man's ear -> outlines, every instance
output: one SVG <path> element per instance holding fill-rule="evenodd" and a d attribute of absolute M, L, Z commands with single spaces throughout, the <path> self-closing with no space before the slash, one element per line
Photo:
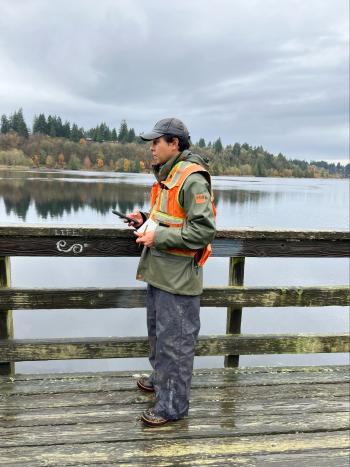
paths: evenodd
<path fill-rule="evenodd" d="M 179 150 L 180 145 L 180 141 L 178 137 L 174 137 L 173 143 L 174 141 L 175 145 L 177 141 L 177 149 Z"/>

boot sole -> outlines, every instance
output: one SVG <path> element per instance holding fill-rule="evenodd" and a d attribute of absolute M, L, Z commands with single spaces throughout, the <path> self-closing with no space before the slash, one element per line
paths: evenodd
<path fill-rule="evenodd" d="M 147 387 L 143 385 L 138 381 L 137 382 L 137 386 L 142 390 L 149 393 L 153 393 L 155 392 L 154 388 Z"/>
<path fill-rule="evenodd" d="M 152 422 L 146 418 L 143 417 L 143 415 L 141 415 L 141 420 L 148 426 L 154 427 L 163 425 L 169 422 L 174 422 L 178 420 L 178 419 L 173 420 L 173 419 L 166 420 L 161 422 Z"/>

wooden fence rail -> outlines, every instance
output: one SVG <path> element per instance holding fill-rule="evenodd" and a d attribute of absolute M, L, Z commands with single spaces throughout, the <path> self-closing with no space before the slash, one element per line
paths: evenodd
<path fill-rule="evenodd" d="M 140 250 L 136 244 L 131 230 L 111 227 L 47 225 L 0 225 L 0 375 L 14 375 L 16 361 L 146 357 L 149 351 L 147 337 L 74 338 L 46 339 L 14 339 L 12 310 L 131 308 L 146 307 L 146 287 L 118 288 L 21 288 L 11 287 L 10 268 L 10 256 L 55 256 L 64 257 L 103 256 L 140 256 Z M 227 307 L 227 318 L 226 335 L 199 336 L 196 348 L 196 355 L 225 355 L 225 367 L 239 366 L 239 355 L 285 353 L 349 352 L 349 341 L 347 333 L 329 334 L 241 335 L 242 307 L 281 307 L 350 306 L 350 291 L 348 285 L 308 287 L 295 286 L 281 287 L 247 287 L 243 285 L 245 257 L 350 257 L 350 235 L 349 231 L 228 229 L 218 231 L 213 244 L 213 257 L 230 257 L 228 286 L 205 287 L 201 300 L 201 307 Z"/>

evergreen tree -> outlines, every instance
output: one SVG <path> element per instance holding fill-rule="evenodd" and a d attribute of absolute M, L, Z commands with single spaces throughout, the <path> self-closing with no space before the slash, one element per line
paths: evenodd
<path fill-rule="evenodd" d="M 127 142 L 128 140 L 128 135 L 129 133 L 127 123 L 125 120 L 122 120 L 119 131 L 118 136 L 118 141 L 123 144 Z"/>
<path fill-rule="evenodd" d="M 15 113 L 10 117 L 10 127 L 19 134 L 19 135 L 27 138 L 29 136 L 29 132 L 23 116 L 23 112 L 21 107 L 17 112 L 13 112 Z"/>
<path fill-rule="evenodd" d="M 27 138 L 29 137 L 29 131 L 26 123 L 23 116 L 22 110 L 21 108 L 18 112 L 19 118 L 19 134 L 24 137 Z"/>
<path fill-rule="evenodd" d="M 135 138 L 135 132 L 133 128 L 130 128 L 128 132 L 127 142 L 132 143 L 130 142 L 134 142 Z"/>
<path fill-rule="evenodd" d="M 222 152 L 223 150 L 223 148 L 220 137 L 214 142 L 213 146 L 214 152 L 217 154 Z"/>
<path fill-rule="evenodd" d="M 34 115 L 32 127 L 32 132 L 33 134 L 38 133 L 37 129 L 38 123 L 38 119 L 37 115 Z"/>
<path fill-rule="evenodd" d="M 70 139 L 71 133 L 70 123 L 71 122 L 67 121 L 62 125 L 62 136 Z"/>
<path fill-rule="evenodd" d="M 89 138 L 91 138 L 94 142 L 95 140 L 95 128 L 90 128 L 92 129 L 88 130 L 87 134 Z"/>
<path fill-rule="evenodd" d="M 46 134 L 48 133 L 46 118 L 44 114 L 42 113 L 37 116 L 34 117 L 33 126 L 33 133 L 37 133 Z"/>
<path fill-rule="evenodd" d="M 60 117 L 56 117 L 56 136 L 61 137 L 63 137 L 63 126 L 62 121 Z"/>
<path fill-rule="evenodd" d="M 10 126 L 10 122 L 6 115 L 4 113 L 1 118 L 1 133 L 3 133 L 4 134 L 9 132 L 11 128 Z"/>
<path fill-rule="evenodd" d="M 111 138 L 111 133 L 109 128 L 104 121 L 100 126 L 100 132 L 104 141 L 109 141 Z"/>
<path fill-rule="evenodd" d="M 232 149 L 232 153 L 233 155 L 238 157 L 240 155 L 240 151 L 241 147 L 239 143 L 236 142 L 233 147 Z"/>
<path fill-rule="evenodd" d="M 104 140 L 103 135 L 103 131 L 101 131 L 101 127 L 99 126 L 94 129 L 94 141 L 98 142 L 102 142 Z"/>
<path fill-rule="evenodd" d="M 74 123 L 71 130 L 70 137 L 71 140 L 77 142 L 80 140 L 81 136 L 82 136 L 80 131 L 79 130 L 78 126 Z"/>
<path fill-rule="evenodd" d="M 205 140 L 204 138 L 200 138 L 199 143 L 198 141 L 198 146 L 201 148 L 205 148 L 206 146 Z"/>
<path fill-rule="evenodd" d="M 79 137 L 79 141 L 81 138 L 85 138 L 85 131 L 83 127 L 81 127 L 78 129 Z"/>
<path fill-rule="evenodd" d="M 49 115 L 47 121 L 47 123 L 48 135 L 52 137 L 58 136 L 56 134 L 56 124 L 55 117 L 53 117 L 50 115 Z"/>
<path fill-rule="evenodd" d="M 118 137 L 117 138 L 117 133 L 115 128 L 114 127 L 111 133 L 111 137 L 112 141 L 117 141 Z"/>
<path fill-rule="evenodd" d="M 345 166 L 344 170 L 344 174 L 346 177 L 350 177 L 350 163 L 349 163 Z"/>
<path fill-rule="evenodd" d="M 253 172 L 255 176 L 266 176 L 266 169 L 264 161 L 264 157 L 263 155 L 259 155 L 253 167 Z"/>

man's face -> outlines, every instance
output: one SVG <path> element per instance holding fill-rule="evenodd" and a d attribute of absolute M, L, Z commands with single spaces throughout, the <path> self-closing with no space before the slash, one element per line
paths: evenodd
<path fill-rule="evenodd" d="M 178 139 L 174 138 L 173 142 L 169 143 L 166 142 L 162 136 L 158 138 L 153 140 L 152 139 L 150 149 L 152 153 L 155 164 L 163 164 L 174 156 L 179 152 Z"/>

